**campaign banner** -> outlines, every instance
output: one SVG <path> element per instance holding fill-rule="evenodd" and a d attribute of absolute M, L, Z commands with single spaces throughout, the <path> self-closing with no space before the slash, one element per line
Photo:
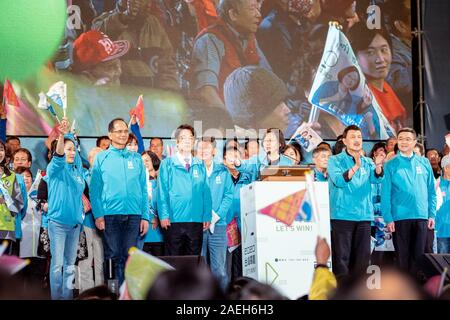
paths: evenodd
<path fill-rule="evenodd" d="M 394 131 L 386 118 L 383 114 L 367 83 L 366 79 L 359 65 L 350 43 L 344 33 L 335 26 L 330 25 L 326 42 L 321 61 L 313 83 L 309 97 L 310 103 L 332 115 L 342 122 L 345 126 L 356 125 L 361 128 L 364 139 L 386 139 L 394 135 Z"/>

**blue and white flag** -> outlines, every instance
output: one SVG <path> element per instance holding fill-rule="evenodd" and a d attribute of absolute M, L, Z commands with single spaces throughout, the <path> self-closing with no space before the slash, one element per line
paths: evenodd
<path fill-rule="evenodd" d="M 33 201 L 37 202 L 37 199 L 38 187 L 42 179 L 42 177 L 41 170 L 38 170 L 36 177 L 28 193 L 28 195 Z"/>
<path fill-rule="evenodd" d="M 39 99 L 38 108 L 49 111 L 54 117 L 58 118 L 57 116 L 56 109 L 59 108 L 63 110 L 63 116 L 66 117 L 67 103 L 67 85 L 63 81 L 59 81 L 52 85 L 48 90 L 47 94 L 42 93 L 44 92 L 39 93 Z"/>
<path fill-rule="evenodd" d="M 323 55 L 309 95 L 309 102 L 318 108 L 325 111 L 334 116 L 346 126 L 352 125 L 356 125 L 361 128 L 364 139 L 378 139 L 383 140 L 394 135 L 394 131 L 386 118 L 382 112 L 368 85 L 351 46 L 343 32 L 339 30 L 336 26 L 330 25 Z"/>

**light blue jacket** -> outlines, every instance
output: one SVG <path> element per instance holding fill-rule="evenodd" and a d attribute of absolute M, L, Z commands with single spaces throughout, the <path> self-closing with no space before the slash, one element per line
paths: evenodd
<path fill-rule="evenodd" d="M 163 237 L 162 232 L 160 226 L 153 230 L 151 224 L 150 224 L 147 232 L 144 239 L 144 243 L 148 243 L 163 242 Z M 158 183 L 156 179 L 152 179 L 154 180 L 150 180 L 150 181 L 152 188 L 152 198 L 149 205 L 150 207 L 150 215 L 152 221 L 153 217 L 153 216 L 157 216 L 157 207 L 158 187 Z"/>
<path fill-rule="evenodd" d="M 437 212 L 436 217 L 436 222 L 437 238 L 450 238 L 450 180 L 447 180 L 442 177 L 440 179 L 440 190 L 442 194 L 443 198 L 443 204 Z"/>
<path fill-rule="evenodd" d="M 345 151 L 337 155 L 330 157 L 328 163 L 328 178 L 330 194 L 330 211 L 331 219 L 337 220 L 356 221 L 373 221 L 374 217 L 372 198 L 372 183 L 381 183 L 383 179 L 383 175 L 377 176 L 375 172 L 375 166 L 372 160 L 366 157 L 361 157 L 361 166 L 353 176 L 352 179 L 348 180 L 348 172 L 355 164 L 354 158 Z"/>
<path fill-rule="evenodd" d="M 233 184 L 230 173 L 229 173 L 227 168 L 222 164 L 217 163 L 213 163 L 213 170 L 211 174 L 207 179 L 209 187 L 211 192 L 212 200 L 212 209 L 220 216 L 220 220 L 215 225 L 227 225 L 227 216 L 233 202 Z"/>
<path fill-rule="evenodd" d="M 61 156 L 55 154 L 47 167 L 46 175 L 48 186 L 48 211 L 47 215 L 49 220 L 54 221 L 58 223 L 72 226 L 83 223 L 84 217 L 82 198 L 82 194 L 85 187 L 85 183 L 80 155 L 76 152 L 75 160 L 73 164 L 66 163 L 65 155 Z"/>
<path fill-rule="evenodd" d="M 315 181 L 320 182 L 327 182 L 328 180 L 323 173 L 315 168 L 314 169 L 314 175 Z"/>
<path fill-rule="evenodd" d="M 148 198 L 147 193 L 145 168 L 141 156 L 137 153 L 128 151 L 127 149 L 118 149 L 111 145 L 108 149 L 100 153 L 96 156 L 91 176 L 90 191 L 90 199 L 94 218 L 96 219 L 105 215 L 141 215 L 144 220 L 150 220 Z"/>
<path fill-rule="evenodd" d="M 256 155 L 246 160 L 242 160 L 240 166 L 235 168 L 240 172 L 246 172 L 251 173 L 252 181 L 256 181 L 259 176 L 261 171 L 265 168 L 269 166 L 268 161 L 267 155 L 262 156 Z M 278 166 L 293 166 L 293 160 L 292 160 L 281 154 L 280 153 L 280 157 L 279 161 Z"/>
<path fill-rule="evenodd" d="M 385 222 L 388 223 L 395 221 L 411 219 L 423 219 L 427 220 L 436 216 L 436 192 L 434 182 L 434 177 L 432 169 L 428 159 L 413 154 L 411 158 L 404 157 L 399 153 L 396 157 L 387 162 L 385 166 L 385 178 L 382 185 L 381 204 L 381 209 Z"/>
<path fill-rule="evenodd" d="M 181 222 L 211 222 L 212 206 L 211 193 L 207 182 L 206 171 L 203 161 L 197 158 L 193 157 L 191 166 L 188 172 L 179 160 L 176 154 L 171 157 L 166 158 L 161 163 L 158 180 L 158 198 L 157 202 L 158 214 L 160 220 L 167 219 L 174 223 Z"/>

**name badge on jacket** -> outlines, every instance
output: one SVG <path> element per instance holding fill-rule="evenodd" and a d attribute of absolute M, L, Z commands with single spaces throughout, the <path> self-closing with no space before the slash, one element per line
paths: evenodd
<path fill-rule="evenodd" d="M 216 176 L 215 182 L 217 183 L 215 184 L 222 184 L 221 177 L 222 176 Z"/>
<path fill-rule="evenodd" d="M 423 174 L 422 168 L 419 166 L 417 166 L 416 169 L 416 173 L 419 174 Z"/>
<path fill-rule="evenodd" d="M 128 169 L 134 169 L 134 167 L 133 162 L 129 160 L 128 163 Z"/>
<path fill-rule="evenodd" d="M 193 172 L 193 177 L 195 178 L 199 178 L 199 175 L 197 169 L 194 169 Z"/>

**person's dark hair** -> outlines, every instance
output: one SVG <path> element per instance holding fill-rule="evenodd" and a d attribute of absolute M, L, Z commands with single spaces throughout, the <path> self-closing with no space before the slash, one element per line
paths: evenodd
<path fill-rule="evenodd" d="M 227 139 L 225 143 L 225 147 L 227 147 L 230 145 L 228 144 L 235 143 L 237 147 L 240 147 L 240 144 L 237 137 L 232 137 L 234 138 Z"/>
<path fill-rule="evenodd" d="M 212 274 L 208 267 L 204 266 L 199 266 L 193 267 L 185 266 L 175 270 L 171 270 L 160 273 L 153 283 L 148 292 L 146 299 L 149 300 L 224 300 L 225 298 L 218 282 Z"/>
<path fill-rule="evenodd" d="M 274 133 L 278 140 L 280 145 L 279 150 L 279 151 L 281 154 L 286 146 L 286 143 L 284 135 L 282 131 L 278 128 L 269 128 L 264 134 L 262 140 L 264 140 L 268 133 Z"/>
<path fill-rule="evenodd" d="M 425 154 L 428 154 L 428 152 L 435 151 L 441 158 L 442 156 L 439 150 L 435 148 L 429 148 L 428 150 L 427 148 Z"/>
<path fill-rule="evenodd" d="M 26 172 L 30 174 L 33 179 L 33 175 L 30 169 L 25 167 L 20 166 L 20 167 L 15 168 L 15 173 L 18 174 L 22 174 Z"/>
<path fill-rule="evenodd" d="M 291 142 L 291 143 L 285 145 L 285 146 L 282 150 L 283 155 L 285 153 L 287 149 L 291 149 L 294 150 L 295 153 L 299 155 L 299 160 L 298 164 L 300 164 L 303 159 L 303 154 L 302 156 L 301 148 L 299 144 L 295 142 Z"/>
<path fill-rule="evenodd" d="M 88 289 L 79 294 L 77 298 L 74 299 L 76 300 L 117 300 L 117 296 L 105 285 L 101 285 L 93 288 Z"/>
<path fill-rule="evenodd" d="M 342 139 L 344 138 L 342 134 L 338 136 L 337 135 L 336 141 L 344 140 Z"/>
<path fill-rule="evenodd" d="M 102 137 L 98 137 L 96 141 L 96 146 L 99 147 L 100 147 L 101 141 L 104 140 L 110 140 L 108 136 L 100 136 Z"/>
<path fill-rule="evenodd" d="M 112 120 L 108 125 L 108 132 L 112 133 L 114 129 L 114 126 L 116 122 L 120 121 L 124 123 L 128 126 L 127 122 L 122 118 L 116 118 Z"/>
<path fill-rule="evenodd" d="M 15 136 L 8 136 L 6 139 L 6 143 L 8 143 L 10 141 L 15 140 L 19 141 L 20 144 L 21 142 L 21 141 L 19 137 Z"/>
<path fill-rule="evenodd" d="M 32 159 L 33 160 L 31 152 L 28 149 L 24 148 L 20 148 L 18 149 L 12 154 L 12 158 L 14 158 L 15 155 L 20 152 L 25 153 L 27 155 L 28 159 L 29 162 L 32 163 Z"/>
<path fill-rule="evenodd" d="M 129 133 L 128 140 L 127 139 L 127 144 L 129 144 L 134 140 L 136 143 L 137 145 L 138 141 L 136 137 L 133 133 Z"/>
<path fill-rule="evenodd" d="M 208 142 L 212 144 L 213 148 L 216 148 L 217 144 L 216 139 L 214 137 L 210 136 L 205 136 L 201 138 L 197 141 L 200 142 Z"/>
<path fill-rule="evenodd" d="M 234 151 L 239 153 L 237 154 L 240 154 L 240 150 L 237 148 L 232 146 L 228 146 L 224 145 L 223 152 L 223 159 L 225 159 L 226 153 L 229 151 Z"/>
<path fill-rule="evenodd" d="M 388 44 L 390 49 L 392 50 L 392 40 L 390 35 L 386 28 L 382 25 L 380 29 L 368 29 L 366 24 L 362 22 L 357 22 L 348 32 L 348 38 L 353 49 L 356 55 L 361 51 L 367 50 L 369 46 L 372 42 L 376 35 L 380 35 L 382 37 L 386 40 Z"/>
<path fill-rule="evenodd" d="M 175 138 L 177 141 L 182 130 L 189 130 L 192 134 L 195 139 L 195 132 L 194 128 L 190 125 L 186 124 L 182 124 L 176 129 L 175 134 Z"/>
<path fill-rule="evenodd" d="M 0 166 L 3 170 L 6 176 L 10 176 L 11 174 L 10 170 L 8 169 L 7 156 L 6 157 L 7 150 L 6 145 L 1 139 L 0 141 L 0 145 L 2 145 L 5 151 L 5 156 L 1 162 L 0 161 Z"/>
<path fill-rule="evenodd" d="M 343 138 L 346 138 L 349 131 L 360 131 L 361 133 L 361 129 L 357 126 L 355 125 L 351 125 L 346 127 L 343 133 Z"/>
<path fill-rule="evenodd" d="M 394 146 L 394 150 L 393 150 L 395 154 L 397 154 L 399 150 L 398 144 L 397 142 Z"/>
<path fill-rule="evenodd" d="M 420 154 L 423 156 L 425 156 L 425 150 L 424 145 L 420 143 L 416 143 L 415 147 L 419 148 Z"/>
<path fill-rule="evenodd" d="M 328 148 L 330 150 L 332 149 L 330 144 L 324 141 L 323 141 L 317 145 L 317 148 L 320 148 L 318 147 L 323 148 L 321 147 L 325 148 Z"/>
<path fill-rule="evenodd" d="M 52 157 L 56 150 L 56 148 L 58 140 L 56 139 L 57 140 L 53 140 L 51 144 L 50 153 L 51 151 L 51 157 Z"/>
<path fill-rule="evenodd" d="M 156 154 L 148 150 L 143 152 L 142 151 L 142 155 L 147 154 L 150 158 L 152 162 L 153 167 L 155 171 L 158 171 L 161 163 L 161 161 Z"/>
<path fill-rule="evenodd" d="M 417 140 L 417 134 L 415 130 L 414 129 L 405 127 L 405 128 L 400 129 L 397 134 L 397 138 L 401 133 L 409 133 L 413 134 L 415 140 L 416 138 Z"/>
<path fill-rule="evenodd" d="M 257 282 L 255 279 L 243 276 L 243 277 L 236 278 L 234 281 L 230 282 L 226 291 L 226 293 L 227 297 L 231 300 L 237 300 L 240 295 L 243 288 L 251 283 Z"/>
<path fill-rule="evenodd" d="M 352 72 L 356 72 L 358 75 L 358 82 L 349 90 L 353 91 L 357 89 L 360 83 L 360 75 L 358 69 L 354 66 L 353 65 L 340 70 L 337 76 L 339 82 L 342 82 L 343 78 L 348 74 Z"/>
<path fill-rule="evenodd" d="M 288 299 L 270 285 L 264 284 L 257 281 L 251 281 L 242 287 L 240 291 L 236 295 L 236 300 L 286 300 Z"/>
<path fill-rule="evenodd" d="M 338 140 L 334 145 L 332 149 L 333 156 L 334 155 L 340 154 L 345 148 L 345 145 L 343 141 L 342 140 Z"/>
<path fill-rule="evenodd" d="M 227 22 L 230 22 L 231 20 L 229 16 L 229 10 L 233 10 L 237 13 L 240 11 L 243 5 L 243 0 L 221 0 L 218 6 L 217 12 L 218 12 L 219 17 L 223 20 Z"/>
<path fill-rule="evenodd" d="M 325 147 L 321 147 L 319 146 L 313 150 L 312 155 L 314 157 L 318 154 L 322 152 L 327 152 L 331 153 L 330 149 L 329 149 Z"/>
<path fill-rule="evenodd" d="M 379 149 L 383 149 L 387 155 L 386 144 L 385 142 L 378 142 L 374 144 L 370 152 L 369 156 L 372 160 L 374 157 L 375 152 Z"/>

